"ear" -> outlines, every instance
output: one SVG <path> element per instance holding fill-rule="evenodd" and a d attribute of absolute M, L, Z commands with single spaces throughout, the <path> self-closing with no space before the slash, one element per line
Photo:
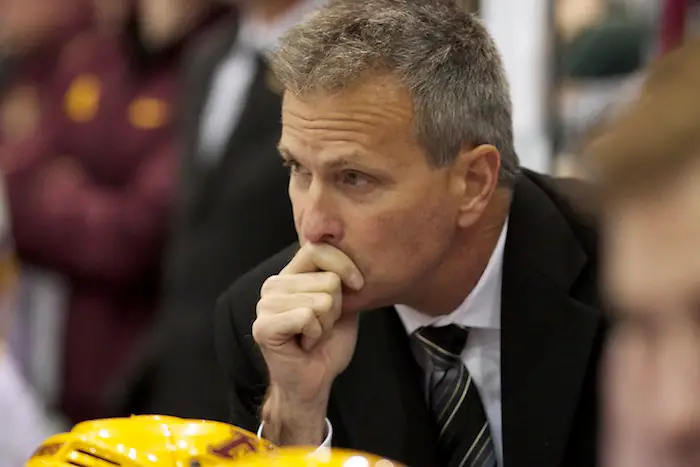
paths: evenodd
<path fill-rule="evenodd" d="M 451 182 L 451 190 L 458 199 L 459 207 L 459 215 L 458 222 L 461 227 L 468 227 L 478 220 L 489 203 L 498 184 L 500 165 L 500 154 L 496 147 L 486 144 L 471 148 L 465 148 L 460 152 L 452 167 Z"/>

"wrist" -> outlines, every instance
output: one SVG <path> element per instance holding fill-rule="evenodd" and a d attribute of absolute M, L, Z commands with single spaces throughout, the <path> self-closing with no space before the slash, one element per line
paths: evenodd
<path fill-rule="evenodd" d="M 321 445 L 326 435 L 326 420 L 329 395 L 330 391 L 324 391 L 311 398 L 301 398 L 287 394 L 272 386 L 262 410 L 262 419 L 264 423 L 264 437 L 278 446 L 295 445 L 317 446 Z"/>

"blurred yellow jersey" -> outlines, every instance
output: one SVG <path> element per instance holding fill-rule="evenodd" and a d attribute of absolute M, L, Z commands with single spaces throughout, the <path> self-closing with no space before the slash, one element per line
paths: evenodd
<path fill-rule="evenodd" d="M 269 452 L 248 456 L 232 463 L 231 466 L 240 467 L 403 467 L 402 465 L 373 455 L 355 451 L 339 449 L 314 450 L 301 448 L 280 448 Z"/>
<path fill-rule="evenodd" d="M 161 416 L 136 416 L 128 418 L 105 419 L 80 423 L 71 432 L 51 437 L 41 445 L 27 463 L 26 467 L 207 467 L 234 465 L 236 461 L 247 455 L 271 450 L 273 445 L 245 430 L 218 422 L 190 420 Z"/>

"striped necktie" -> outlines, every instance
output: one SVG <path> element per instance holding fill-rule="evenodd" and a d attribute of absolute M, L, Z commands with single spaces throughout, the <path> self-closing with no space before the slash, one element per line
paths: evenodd
<path fill-rule="evenodd" d="M 484 409 L 477 388 L 461 358 L 462 351 L 465 347 L 469 330 L 455 325 L 440 327 L 422 327 L 413 334 L 414 340 L 428 356 L 433 366 L 429 383 L 429 405 L 439 427 L 438 449 L 444 465 L 450 467 L 489 467 L 496 466 L 495 452 Z"/>

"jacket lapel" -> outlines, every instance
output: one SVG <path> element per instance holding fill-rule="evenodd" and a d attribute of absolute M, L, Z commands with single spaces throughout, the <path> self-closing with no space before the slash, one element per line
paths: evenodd
<path fill-rule="evenodd" d="M 365 312 L 361 317 L 359 335 L 355 354 L 350 365 L 335 381 L 332 394 L 330 418 L 334 426 L 341 427 L 345 431 L 334 437 L 334 445 L 372 452 L 399 462 L 407 463 L 413 467 L 435 467 L 439 465 L 436 456 L 436 428 L 425 401 L 424 377 L 412 354 L 405 329 L 393 308 Z M 334 415 L 341 420 L 333 420 Z"/>
<path fill-rule="evenodd" d="M 585 294 L 590 303 L 596 295 L 590 284 L 580 284 L 577 280 L 596 265 L 589 260 L 560 210 L 538 185 L 525 174 L 517 184 L 511 211 L 504 260 L 502 295 L 502 355 L 501 359 L 504 451 L 504 464 L 510 467 L 521 465 L 544 467 L 557 466 L 562 462 L 576 408 L 599 336 L 602 321 L 598 309 L 576 300 L 577 293 Z"/>

